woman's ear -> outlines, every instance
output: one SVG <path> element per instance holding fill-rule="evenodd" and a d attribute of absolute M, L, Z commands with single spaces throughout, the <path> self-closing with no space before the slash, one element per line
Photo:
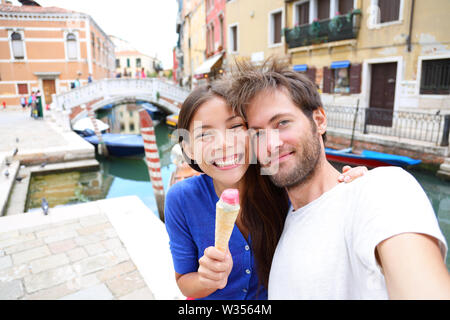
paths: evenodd
<path fill-rule="evenodd" d="M 191 145 L 184 140 L 182 140 L 180 144 L 183 152 L 187 155 L 186 156 L 193 160 L 193 153 L 191 149 Z"/>
<path fill-rule="evenodd" d="M 326 132 L 327 126 L 327 120 L 325 112 L 323 108 L 324 107 L 320 107 L 313 111 L 313 119 L 316 124 L 317 130 L 320 135 L 324 134 Z"/>

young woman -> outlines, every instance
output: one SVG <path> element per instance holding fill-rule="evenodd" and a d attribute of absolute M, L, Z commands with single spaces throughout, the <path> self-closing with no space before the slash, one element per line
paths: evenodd
<path fill-rule="evenodd" d="M 217 81 L 210 85 L 198 87 L 186 99 L 179 114 L 178 129 L 186 131 L 179 140 L 186 159 L 191 166 L 204 174 L 181 181 L 172 186 L 166 197 L 165 222 L 169 236 L 177 283 L 181 291 L 185 296 L 197 299 L 267 299 L 267 283 L 272 259 L 289 207 L 289 201 L 284 189 L 278 188 L 271 183 L 267 176 L 261 175 L 257 164 L 250 165 L 249 140 L 245 120 L 233 113 L 226 101 L 226 95 L 230 84 L 225 81 Z M 241 209 L 231 236 L 228 251 L 224 253 L 214 248 L 215 230 L 215 206 L 222 191 L 228 188 L 239 188 Z M 348 171 L 349 167 L 344 170 L 347 182 L 362 175 L 367 168 L 355 168 Z M 271 219 L 264 219 L 267 214 L 271 214 Z M 245 214 L 251 212 L 257 214 Z"/>

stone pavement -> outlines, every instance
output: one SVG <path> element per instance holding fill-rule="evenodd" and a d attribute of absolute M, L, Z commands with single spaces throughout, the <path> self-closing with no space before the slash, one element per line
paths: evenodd
<path fill-rule="evenodd" d="M 27 213 L 0 218 L 0 300 L 7 299 L 109 299 L 119 300 L 138 299 L 185 299 L 176 286 L 173 267 L 168 244 L 168 237 L 163 224 L 137 197 L 131 196 L 97 201 L 76 205 L 51 208 L 47 217 L 40 212 Z"/>
<path fill-rule="evenodd" d="M 18 147 L 18 153 L 13 159 L 20 160 L 21 164 L 29 165 L 32 164 L 40 164 L 45 161 L 49 163 L 79 160 L 82 159 L 91 159 L 95 158 L 95 148 L 74 132 L 61 127 L 53 120 L 52 115 L 50 111 L 45 112 L 45 118 L 38 120 L 31 118 L 29 114 L 29 108 L 24 111 L 18 109 L 0 109 L 0 135 L 1 139 L 0 148 L 0 159 L 2 156 L 11 156 L 15 148 Z"/>

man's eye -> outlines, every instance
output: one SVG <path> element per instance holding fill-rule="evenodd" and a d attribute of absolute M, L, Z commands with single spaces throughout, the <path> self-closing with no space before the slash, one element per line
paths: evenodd
<path fill-rule="evenodd" d="M 283 127 L 287 125 L 289 122 L 288 120 L 283 120 L 279 122 L 278 125 L 279 127 Z"/>

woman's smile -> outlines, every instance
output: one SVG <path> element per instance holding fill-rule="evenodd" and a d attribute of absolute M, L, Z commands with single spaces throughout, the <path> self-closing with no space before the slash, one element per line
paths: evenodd
<path fill-rule="evenodd" d="M 212 161 L 212 164 L 217 168 L 221 170 L 228 170 L 233 169 L 237 167 L 242 164 L 242 160 L 244 156 L 244 154 L 240 153 L 242 154 L 233 154 L 235 155 L 229 157 L 216 159 Z"/>

